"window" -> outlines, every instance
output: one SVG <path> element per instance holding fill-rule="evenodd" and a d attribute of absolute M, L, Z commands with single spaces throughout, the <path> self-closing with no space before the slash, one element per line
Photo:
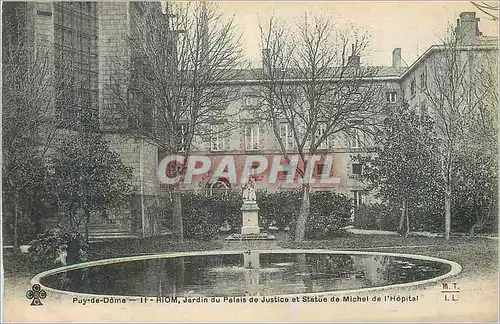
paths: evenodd
<path fill-rule="evenodd" d="M 289 175 L 289 172 L 291 172 L 290 163 L 285 160 L 282 160 L 280 164 L 285 169 L 277 172 L 277 179 L 285 181 Z"/>
<path fill-rule="evenodd" d="M 362 164 L 358 163 L 353 163 L 352 166 L 352 174 L 355 175 L 361 175 L 362 173 Z"/>
<path fill-rule="evenodd" d="M 351 144 L 351 148 L 362 148 L 363 146 L 362 135 L 360 130 L 355 129 L 352 137 Z"/>
<path fill-rule="evenodd" d="M 258 150 L 259 148 L 259 125 L 255 123 L 249 123 L 245 124 L 244 132 L 245 140 L 245 149 L 248 150 Z"/>
<path fill-rule="evenodd" d="M 222 111 L 227 109 L 228 104 L 228 100 L 226 95 L 221 93 L 216 93 L 215 95 L 214 93 L 214 98 L 213 103 L 214 101 L 214 107 L 213 105 L 214 110 Z"/>
<path fill-rule="evenodd" d="M 315 140 L 317 145 L 320 140 L 321 140 L 321 142 L 318 146 L 318 149 L 328 149 L 328 138 L 326 137 L 322 139 L 322 137 L 326 132 L 327 124 L 323 122 L 321 123 L 319 123 L 316 130 L 316 136 Z"/>
<path fill-rule="evenodd" d="M 130 100 L 133 104 L 134 113 L 129 115 L 128 120 L 128 124 L 129 128 L 134 129 L 139 129 L 149 131 L 153 131 L 153 123 L 156 121 L 154 117 L 154 108 L 151 99 L 137 91 L 129 90 L 128 94 Z"/>
<path fill-rule="evenodd" d="M 324 164 L 316 164 L 316 177 L 321 177 L 324 171 Z"/>
<path fill-rule="evenodd" d="M 259 98 L 255 96 L 249 95 L 248 95 L 244 97 L 244 105 L 247 107 L 253 107 L 258 106 L 259 102 Z"/>
<path fill-rule="evenodd" d="M 279 128 L 279 132 L 280 138 L 286 150 L 290 150 L 294 148 L 294 145 L 293 132 L 289 124 L 290 123 L 280 123 Z"/>
<path fill-rule="evenodd" d="M 211 150 L 214 151 L 220 151 L 224 149 L 224 139 L 222 135 L 223 128 L 223 124 L 212 124 L 211 127 Z"/>
<path fill-rule="evenodd" d="M 56 84 L 57 92 L 62 94 L 56 98 L 56 109 L 61 112 L 64 119 L 69 121 L 75 117 L 78 109 L 91 109 L 91 114 L 94 118 L 98 118 L 98 65 L 97 42 L 98 36 L 97 3 L 89 2 L 54 2 L 54 56 L 56 79 L 63 82 Z"/>
<path fill-rule="evenodd" d="M 250 175 L 254 176 L 255 178 L 257 168 L 260 166 L 260 163 L 255 161 L 253 162 L 252 163 L 251 167 L 249 171 Z"/>
<path fill-rule="evenodd" d="M 280 180 L 286 180 L 288 176 L 288 171 L 279 171 L 277 174 L 277 179 Z"/>
<path fill-rule="evenodd" d="M 260 181 L 263 179 L 263 175 L 259 173 L 257 173 L 257 169 L 260 165 L 260 163 L 255 161 L 253 161 L 251 167 L 249 171 L 249 176 L 250 176 L 256 181 Z"/>
<path fill-rule="evenodd" d="M 179 124 L 179 127 L 177 132 L 178 146 L 178 150 L 181 151 L 185 151 L 187 148 L 187 146 L 186 146 L 188 134 L 189 126 L 187 122 L 183 122 Z"/>
<path fill-rule="evenodd" d="M 363 204 L 363 191 L 359 190 L 355 190 L 354 192 L 353 190 L 353 200 L 354 206 L 359 206 Z"/>
<path fill-rule="evenodd" d="M 397 100 L 397 92 L 393 91 L 389 91 L 391 92 L 386 92 L 386 102 L 389 103 L 395 103 Z"/>
<path fill-rule="evenodd" d="M 420 75 L 420 85 L 421 89 L 426 89 L 427 85 L 427 73 L 426 68 L 424 68 Z"/>
<path fill-rule="evenodd" d="M 415 95 L 416 91 L 416 82 L 415 77 L 413 77 L 410 83 L 410 95 L 413 97 Z"/>

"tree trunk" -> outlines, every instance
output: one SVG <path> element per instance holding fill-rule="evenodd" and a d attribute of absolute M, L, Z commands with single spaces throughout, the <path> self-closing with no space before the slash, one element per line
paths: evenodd
<path fill-rule="evenodd" d="M 172 191 L 173 209 L 173 218 L 172 227 L 173 225 L 172 231 L 173 237 L 177 239 L 179 241 L 183 241 L 183 230 L 182 207 L 182 199 L 180 191 L 175 189 Z"/>
<path fill-rule="evenodd" d="M 406 229 L 405 238 L 409 235 L 410 229 L 409 223 L 409 219 L 408 204 L 406 200 L 405 199 L 406 203 L 405 209 L 406 219 Z"/>
<path fill-rule="evenodd" d="M 484 210 L 480 210 L 480 209 L 477 197 L 474 197 L 474 209 L 476 217 L 475 218 L 476 221 L 475 222 L 471 227 L 469 231 L 470 236 L 474 238 L 475 234 L 476 229 L 481 229 L 483 225 L 483 220 L 480 216 L 484 216 Z"/>
<path fill-rule="evenodd" d="M 445 239 L 448 240 L 450 239 L 451 227 L 451 185 L 448 183 L 446 183 L 445 195 L 444 199 L 445 207 Z"/>
<path fill-rule="evenodd" d="M 408 215 L 407 200 L 408 199 L 404 198 L 402 204 L 400 220 L 398 228 L 398 233 L 402 236 L 406 237 L 408 234 L 409 230 L 408 219 Z M 405 224 L 406 222 L 406 226 L 405 228 Z"/>
<path fill-rule="evenodd" d="M 15 194 L 14 201 L 14 210 L 13 231 L 13 249 L 15 253 L 20 251 L 19 233 L 18 229 L 19 225 L 19 209 L 17 197 L 19 195 Z"/>
<path fill-rule="evenodd" d="M 76 213 L 76 209 L 73 204 L 68 208 L 69 212 L 70 228 L 72 230 L 77 230 L 77 222 L 76 217 L 77 219 Z"/>
<path fill-rule="evenodd" d="M 90 216 L 90 212 L 86 209 L 84 209 L 85 215 L 85 241 L 87 244 L 88 246 L 89 242 L 89 230 Z"/>
<path fill-rule="evenodd" d="M 310 199 L 309 184 L 304 183 L 306 184 L 302 184 L 302 199 L 297 222 L 296 226 L 295 237 L 295 242 L 300 242 L 304 240 L 307 221 L 309 215 L 310 209 Z"/>
<path fill-rule="evenodd" d="M 475 235 L 475 231 L 478 226 L 479 228 L 478 223 L 475 223 L 471 228 L 469 232 L 469 235 L 472 237 L 476 236 Z"/>

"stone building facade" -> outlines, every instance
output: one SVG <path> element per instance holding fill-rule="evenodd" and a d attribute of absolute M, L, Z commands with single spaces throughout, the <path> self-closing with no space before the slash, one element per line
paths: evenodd
<path fill-rule="evenodd" d="M 116 69 L 126 65 L 129 59 L 126 37 L 130 31 L 134 7 L 132 2 L 74 2 L 68 3 L 33 2 L 17 4 L 24 6 L 27 14 L 26 29 L 36 44 L 40 44 L 49 49 L 50 55 L 57 56 L 65 46 L 77 46 L 81 54 L 79 63 L 81 67 L 79 76 L 88 80 L 86 91 L 95 108 L 103 129 L 112 149 L 120 154 L 123 163 L 133 169 L 134 194 L 131 198 L 130 205 L 109 215 L 108 225 L 97 215 L 94 220 L 96 228 L 109 227 L 111 232 L 123 232 L 141 236 L 157 235 L 160 230 L 152 228 L 155 222 L 153 208 L 160 203 L 163 193 L 157 179 L 156 172 L 162 156 L 157 147 L 140 139 L 131 138 L 124 133 L 122 125 L 126 124 L 113 102 L 110 87 L 125 83 L 116 76 Z M 209 156 L 216 164 L 223 156 L 230 155 L 235 156 L 237 170 L 241 169 L 243 156 L 258 154 L 271 157 L 281 154 L 273 133 L 263 125 L 248 129 L 249 122 L 244 116 L 246 110 L 257 108 L 248 89 L 256 85 L 242 77 L 241 97 L 226 108 L 233 111 L 237 117 L 229 122 L 240 124 L 239 129 L 226 136 L 217 139 L 217 146 L 210 140 L 197 139 L 196 150 L 190 154 Z M 439 46 L 435 45 L 430 48 L 409 67 L 402 66 L 401 49 L 397 48 L 393 52 L 391 65 L 377 67 L 376 82 L 380 84 L 387 106 L 396 108 L 404 102 L 423 110 L 426 106 L 424 96 L 417 91 L 417 84 L 425 86 L 427 63 L 439 50 Z M 363 193 L 363 185 L 354 177 L 362 171 L 362 166 L 354 164 L 351 158 L 353 154 L 365 152 L 370 146 L 361 137 L 351 138 L 331 138 L 321 152 L 322 155 L 329 154 L 333 155 L 335 175 L 340 179 L 332 190 L 351 196 L 356 205 L 369 202 L 371 198 Z M 476 13 L 462 13 L 457 23 L 457 33 L 467 41 L 466 53 L 488 52 L 498 55 L 498 39 L 480 35 Z M 191 184 L 184 186 L 184 190 L 204 190 L 215 185 L 210 179 L 208 175 Z M 263 178 L 257 182 L 258 188 L 266 188 L 271 190 L 292 188 L 297 185 L 287 185 L 282 178 L 274 184 L 270 184 Z M 222 186 L 237 189 L 242 185 L 221 179 Z M 312 190 L 331 190 L 331 186 L 327 188 L 313 185 Z"/>
<path fill-rule="evenodd" d="M 407 103 L 412 108 L 420 112 L 425 111 L 432 114 L 432 110 L 425 94 L 426 90 L 432 90 L 436 88 L 435 74 L 442 70 L 442 63 L 445 55 L 456 55 L 457 64 L 461 67 L 465 67 L 464 72 L 464 80 L 472 80 L 475 74 L 482 73 L 480 69 L 497 69 L 498 65 L 498 37 L 486 36 L 481 33 L 479 27 L 479 18 L 477 18 L 475 12 L 463 12 L 457 20 L 457 24 L 453 34 L 457 39 L 450 39 L 450 45 L 446 47 L 442 45 L 433 45 L 428 49 L 410 66 L 401 74 L 399 83 L 400 87 L 400 92 L 403 97 L 403 101 Z M 455 52 L 447 54 L 446 52 Z"/>

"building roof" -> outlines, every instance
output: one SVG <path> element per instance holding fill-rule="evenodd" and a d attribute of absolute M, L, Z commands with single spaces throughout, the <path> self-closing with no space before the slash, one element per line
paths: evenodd
<path fill-rule="evenodd" d="M 391 66 L 360 66 L 363 72 L 363 78 L 372 79 L 383 80 L 385 79 L 390 80 L 395 78 L 399 78 L 404 72 L 406 68 L 396 69 Z M 262 68 L 249 68 L 245 69 L 232 70 L 226 74 L 227 78 L 226 80 L 229 81 L 256 82 L 260 80 L 262 76 Z M 294 71 L 288 73 L 287 79 L 291 81 L 300 80 L 301 76 L 296 74 L 292 72 Z M 340 71 L 340 67 L 333 67 L 331 70 L 331 75 L 334 79 L 337 74 L 338 75 Z"/>
<path fill-rule="evenodd" d="M 477 37 L 475 41 L 474 40 L 473 45 L 494 45 L 498 46 L 499 39 L 498 37 L 490 36 L 484 36 L 480 35 L 482 36 Z"/>
<path fill-rule="evenodd" d="M 499 37 L 483 36 L 479 36 L 474 42 L 467 44 L 462 44 L 457 46 L 457 50 L 490 50 L 494 49 L 498 50 L 499 41 Z M 401 74 L 401 77 L 404 77 L 413 71 L 417 67 L 426 59 L 431 55 L 436 52 L 445 49 L 446 45 L 434 45 L 429 48 L 413 63 Z"/>

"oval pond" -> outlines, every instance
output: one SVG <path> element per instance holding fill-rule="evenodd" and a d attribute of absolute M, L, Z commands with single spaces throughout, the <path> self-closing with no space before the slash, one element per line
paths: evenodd
<path fill-rule="evenodd" d="M 266 251 L 211 253 L 185 253 L 184 257 L 176 253 L 169 255 L 105 260 L 50 270 L 33 279 L 49 289 L 85 294 L 121 296 L 176 296 L 180 297 L 261 295 L 265 296 L 312 293 L 323 293 L 373 288 L 424 281 L 449 274 L 454 263 L 449 261 L 417 256 L 398 255 L 387 253 L 353 253 L 315 250 L 311 252 L 304 250 L 280 251 Z"/>

